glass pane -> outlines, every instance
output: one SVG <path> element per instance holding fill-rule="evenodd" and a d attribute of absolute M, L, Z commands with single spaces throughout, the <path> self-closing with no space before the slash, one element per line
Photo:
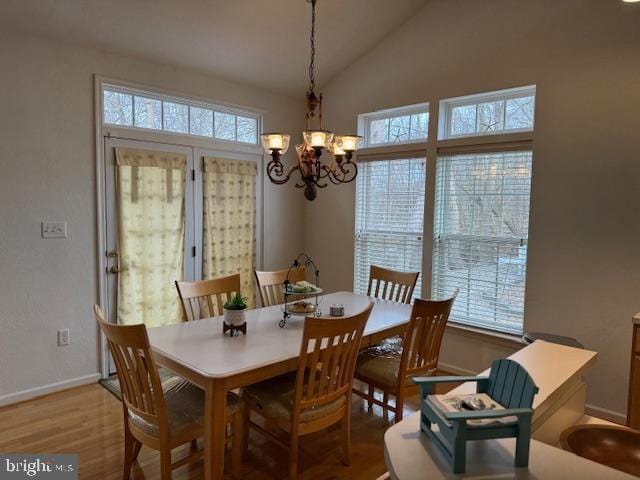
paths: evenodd
<path fill-rule="evenodd" d="M 513 129 L 532 128 L 533 126 L 534 112 L 534 97 L 532 96 L 507 100 L 506 103 L 506 129 Z"/>
<path fill-rule="evenodd" d="M 466 106 L 461 106 L 452 108 L 451 113 L 450 135 L 462 135 L 475 133 L 476 129 L 476 105 L 468 105 Z"/>
<path fill-rule="evenodd" d="M 388 143 L 389 139 L 388 135 L 389 123 L 389 119 L 378 119 L 370 122 L 369 129 L 369 144 L 373 144 Z"/>
<path fill-rule="evenodd" d="M 213 137 L 213 111 L 208 109 L 196 107 L 190 107 L 190 133 L 194 135 Z"/>
<path fill-rule="evenodd" d="M 389 142 L 396 143 L 405 142 L 409 140 L 410 136 L 410 118 L 411 118 L 408 114 L 407 116 L 395 117 L 390 118 Z"/>
<path fill-rule="evenodd" d="M 236 139 L 235 122 L 236 116 L 232 114 L 223 113 L 215 111 L 215 137 L 219 139 L 228 140 L 232 140 L 232 141 Z"/>
<path fill-rule="evenodd" d="M 237 118 L 237 142 L 251 143 L 253 144 L 257 143 L 257 120 L 254 118 L 239 116 Z"/>
<path fill-rule="evenodd" d="M 370 265 L 377 265 L 401 271 L 420 271 L 422 267 L 423 223 L 425 192 L 425 158 L 367 161 L 359 166 L 360 171 L 356 181 L 356 205 L 355 220 L 356 228 L 354 285 L 356 293 L 365 293 L 367 289 Z M 413 295 L 421 296 L 421 280 L 420 277 Z"/>
<path fill-rule="evenodd" d="M 415 114 L 411 115 L 410 140 L 427 139 L 428 130 L 428 126 L 429 114 L 425 112 L 426 113 Z"/>
<path fill-rule="evenodd" d="M 163 102 L 164 110 L 164 130 L 172 132 L 183 133 L 188 133 L 188 106 L 186 105 L 170 102 Z"/>
<path fill-rule="evenodd" d="M 133 102 L 132 95 L 123 93 L 106 90 L 103 93 L 104 102 L 103 106 L 104 114 L 104 122 L 108 124 L 131 126 L 133 121 L 132 115 L 133 109 Z"/>
<path fill-rule="evenodd" d="M 500 101 L 496 102 L 482 103 L 478 105 L 478 132 L 481 133 L 499 131 L 504 129 L 504 107 L 505 109 L 504 101 Z"/>
<path fill-rule="evenodd" d="M 144 97 L 134 96 L 135 106 L 135 126 L 143 128 L 162 130 L 161 101 L 159 100 Z"/>

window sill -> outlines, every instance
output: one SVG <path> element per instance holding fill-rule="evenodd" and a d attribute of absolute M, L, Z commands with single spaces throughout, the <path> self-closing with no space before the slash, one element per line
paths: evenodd
<path fill-rule="evenodd" d="M 513 348 L 520 348 L 526 344 L 519 335 L 503 333 L 460 324 L 451 322 L 449 322 L 445 330 L 455 335 L 460 335 L 478 339 L 486 342 Z"/>

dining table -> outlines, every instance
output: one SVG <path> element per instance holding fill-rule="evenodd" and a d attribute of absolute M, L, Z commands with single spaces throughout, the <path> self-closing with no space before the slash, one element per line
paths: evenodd
<path fill-rule="evenodd" d="M 283 305 L 246 310 L 247 333 L 231 336 L 223 333 L 223 316 L 152 328 L 147 331 L 156 362 L 182 376 L 205 391 L 204 446 L 204 479 L 209 480 L 223 479 L 224 469 L 227 392 L 296 370 L 300 353 L 304 322 L 304 317 L 291 316 L 282 328 L 278 325 L 283 316 Z M 344 306 L 344 316 L 350 316 L 364 310 L 372 301 L 374 305 L 364 331 L 361 348 L 402 333 L 410 318 L 411 306 L 399 303 L 347 292 L 337 292 L 319 296 L 319 311 L 328 318 L 331 305 L 338 304 Z"/>

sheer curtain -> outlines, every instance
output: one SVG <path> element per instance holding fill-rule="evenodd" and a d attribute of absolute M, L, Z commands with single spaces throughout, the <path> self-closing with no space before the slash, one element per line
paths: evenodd
<path fill-rule="evenodd" d="M 256 253 L 256 186 L 257 166 L 255 162 L 206 157 L 203 162 L 203 278 L 210 279 L 240 273 L 242 294 L 248 298 L 248 305 L 251 309 L 255 304 L 255 292 L 253 275 Z"/>
<path fill-rule="evenodd" d="M 173 281 L 183 279 L 185 211 L 184 201 L 187 158 L 182 154 L 132 149 L 116 148 L 117 177 L 118 239 L 121 270 L 118 277 L 118 324 L 144 323 L 148 327 L 181 322 L 183 314 Z"/>

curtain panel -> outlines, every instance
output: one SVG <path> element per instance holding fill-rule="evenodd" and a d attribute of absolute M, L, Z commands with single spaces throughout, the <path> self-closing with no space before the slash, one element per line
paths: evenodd
<path fill-rule="evenodd" d="M 257 167 L 256 162 L 204 157 L 203 165 L 203 278 L 210 279 L 241 273 L 241 294 L 247 298 L 249 309 L 255 306 L 254 274 L 256 254 L 256 187 Z"/>
<path fill-rule="evenodd" d="M 185 179 L 187 159 L 183 154 L 116 148 L 116 191 L 118 222 L 118 245 L 121 270 L 118 277 L 118 324 L 144 323 L 147 327 L 151 327 L 180 322 L 183 318 L 182 308 L 173 281 L 183 279 L 185 213 Z"/>

